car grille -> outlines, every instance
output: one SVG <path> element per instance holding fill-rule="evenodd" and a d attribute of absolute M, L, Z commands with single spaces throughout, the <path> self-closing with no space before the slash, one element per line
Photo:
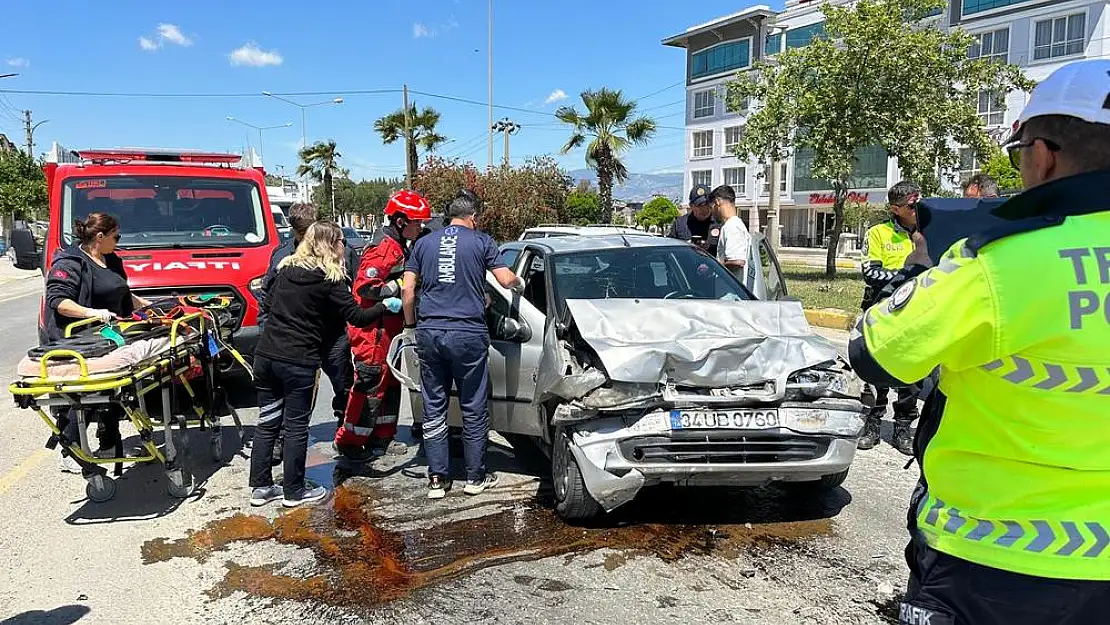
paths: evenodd
<path fill-rule="evenodd" d="M 139 289 L 134 292 L 149 300 L 154 301 L 164 298 L 185 298 L 208 295 L 221 296 L 230 296 L 232 300 L 230 305 L 223 310 L 226 314 L 219 315 L 221 333 L 226 338 L 241 326 L 246 308 L 242 295 L 235 289 L 228 287 L 200 287 L 193 286 L 182 288 L 167 288 Z"/>
<path fill-rule="evenodd" d="M 709 464 L 740 463 L 770 463 L 807 461 L 822 457 L 829 449 L 830 439 L 821 437 L 806 437 L 773 433 L 718 431 L 676 432 L 669 435 L 642 436 L 624 440 L 619 444 L 622 455 L 629 461 L 646 464 L 700 463 Z"/>

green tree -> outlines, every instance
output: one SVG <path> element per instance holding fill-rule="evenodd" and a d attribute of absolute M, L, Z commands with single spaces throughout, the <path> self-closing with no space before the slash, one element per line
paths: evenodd
<path fill-rule="evenodd" d="M 920 21 L 932 11 L 946 7 L 944 0 L 862 0 L 852 5 L 822 5 L 828 38 L 819 38 L 804 47 L 790 49 L 758 63 L 752 71 L 728 83 L 728 108 L 738 111 L 748 97 L 759 103 L 749 117 L 741 141 L 734 153 L 743 158 L 757 157 L 765 162 L 787 158 L 791 149 L 812 153 L 812 175 L 828 182 L 834 197 L 834 226 L 827 254 L 826 275 L 835 275 L 835 254 L 845 223 L 845 208 L 859 151 L 879 145 L 897 159 L 904 176 L 919 183 L 928 195 L 942 186 L 938 170 L 951 178 L 960 161 L 953 145 L 966 145 L 984 154 L 992 143 L 978 116 L 977 104 L 979 92 L 1003 93 L 1032 86 L 1016 66 L 967 57 L 973 38 L 961 29 L 946 31 Z"/>
<path fill-rule="evenodd" d="M 436 131 L 441 115 L 429 106 L 418 112 L 414 102 L 409 108 L 409 122 L 406 127 L 405 113 L 403 108 L 389 114 L 377 120 L 374 125 L 375 131 L 379 133 L 384 144 L 389 145 L 401 139 L 406 139 L 406 155 L 409 171 L 415 172 L 419 167 L 417 146 L 428 152 L 434 152 L 436 148 L 446 142 L 447 138 Z"/>
<path fill-rule="evenodd" d="M 981 165 L 981 171 L 995 180 L 999 188 L 1000 193 L 1019 191 L 1024 187 L 1019 170 L 1013 167 L 1008 155 L 1000 149 L 995 149 L 991 154 Z"/>
<path fill-rule="evenodd" d="M 0 215 L 6 225 L 13 218 L 20 218 L 29 220 L 45 217 L 47 210 L 47 190 L 45 178 L 40 163 L 23 152 L 16 150 L 0 151 Z"/>
<path fill-rule="evenodd" d="M 571 192 L 566 198 L 564 217 L 559 221 L 581 225 L 597 223 L 604 223 L 599 195 L 595 192 L 587 190 L 583 191 L 580 184 L 579 190 Z"/>
<path fill-rule="evenodd" d="M 561 107 L 556 113 L 556 118 L 573 127 L 573 133 L 561 150 L 565 154 L 587 143 L 585 159 L 587 165 L 597 173 L 603 223 L 608 223 L 611 219 L 613 208 L 612 188 L 615 183 L 621 183 L 627 179 L 628 171 L 620 157 L 633 145 L 645 144 L 655 135 L 656 123 L 652 118 L 642 116 L 634 117 L 637 105 L 635 101 L 625 100 L 621 91 L 604 88 L 595 91 L 583 91 L 581 97 L 586 109 L 584 114 L 569 106 Z"/>
<path fill-rule="evenodd" d="M 677 207 L 670 199 L 663 197 L 656 197 L 645 204 L 641 210 L 634 217 L 635 222 L 645 228 L 652 226 L 656 226 L 661 230 L 673 223 L 680 215 Z"/>
<path fill-rule="evenodd" d="M 297 176 L 307 176 L 314 180 L 322 183 L 325 202 L 317 207 L 322 215 L 330 215 L 334 204 L 333 179 L 338 176 L 346 177 L 349 173 L 338 165 L 341 155 L 334 140 L 319 141 L 312 145 L 302 148 L 299 153 L 301 163 L 297 169 Z"/>
<path fill-rule="evenodd" d="M 482 200 L 483 210 L 479 217 L 479 227 L 499 241 L 515 240 L 527 228 L 556 221 L 564 214 L 571 179 L 553 158 L 545 157 L 528 158 L 520 167 L 502 166 L 483 172 L 472 164 L 432 157 L 416 172 L 413 188 L 427 198 L 436 212 L 442 213 L 449 201 L 463 188 L 473 191 Z"/>

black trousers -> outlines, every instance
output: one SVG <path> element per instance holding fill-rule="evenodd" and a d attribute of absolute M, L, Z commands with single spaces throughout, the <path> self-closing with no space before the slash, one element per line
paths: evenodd
<path fill-rule="evenodd" d="M 898 387 L 894 389 L 896 396 L 894 403 L 894 414 L 896 420 L 902 417 L 917 417 L 917 397 L 912 387 Z M 885 414 L 890 388 L 886 387 L 874 387 L 875 404 L 871 414 L 880 417 Z"/>
<path fill-rule="evenodd" d="M 258 394 L 259 418 L 252 445 L 249 485 L 255 488 L 273 486 L 272 468 L 275 442 L 280 432 L 284 435 L 282 458 L 283 466 L 283 491 L 286 498 L 298 499 L 305 486 L 305 470 L 308 442 L 308 432 L 317 384 L 317 369 L 269 359 L 263 356 L 256 356 L 254 369 L 255 385 Z"/>
<path fill-rule="evenodd" d="M 354 372 L 351 348 L 348 336 L 345 331 L 339 338 L 322 356 L 322 362 L 321 369 L 329 380 L 334 391 L 334 396 L 332 400 L 332 407 L 337 429 L 342 426 L 344 419 L 349 394 L 354 382 Z"/>
<path fill-rule="evenodd" d="M 906 553 L 911 572 L 907 593 L 899 611 L 900 625 L 1091 625 L 1110 622 L 1110 582 L 1052 579 L 1029 576 L 982 566 L 933 550 L 918 539 L 910 543 Z"/>

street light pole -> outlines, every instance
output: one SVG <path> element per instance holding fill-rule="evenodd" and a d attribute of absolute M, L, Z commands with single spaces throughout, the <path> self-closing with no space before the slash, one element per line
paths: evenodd
<path fill-rule="evenodd" d="M 493 0 L 489 0 L 488 5 L 488 126 L 489 130 L 488 139 L 488 169 L 492 169 L 494 157 L 493 136 L 494 117 L 493 110 Z"/>
<path fill-rule="evenodd" d="M 292 122 L 287 122 L 283 124 L 270 126 L 258 126 L 242 120 L 229 116 L 225 119 L 232 122 L 238 123 L 251 128 L 257 130 L 259 135 L 259 157 L 264 158 L 263 139 L 263 131 L 273 129 L 286 128 L 292 126 Z"/>
<path fill-rule="evenodd" d="M 262 95 L 279 100 L 300 108 L 302 117 L 302 140 L 301 145 L 302 149 L 307 148 L 306 115 L 306 108 L 330 104 L 340 105 L 344 102 L 343 97 L 337 97 L 330 100 L 318 102 L 310 104 L 301 104 L 277 95 L 268 91 L 263 91 Z M 307 173 L 302 179 L 303 189 L 306 200 L 308 195 Z"/>

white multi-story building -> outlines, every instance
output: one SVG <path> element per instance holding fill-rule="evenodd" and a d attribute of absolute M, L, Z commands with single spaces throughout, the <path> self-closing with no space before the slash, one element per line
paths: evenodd
<path fill-rule="evenodd" d="M 743 162 L 730 153 L 743 131 L 746 112 L 726 110 L 725 83 L 766 55 L 805 45 L 824 33 L 821 1 L 788 0 L 780 13 L 760 4 L 695 27 L 664 40 L 662 44 L 687 49 L 686 153 L 684 195 L 699 182 L 712 186 L 728 184 L 736 190 L 742 218 L 753 228 L 764 229 L 769 193 L 768 177 L 757 161 Z M 1022 67 L 1031 79 L 1040 81 L 1062 64 L 1078 59 L 1108 57 L 1105 10 L 1110 0 L 954 0 L 947 11 L 932 18 L 949 28 L 964 28 L 978 40 L 969 53 L 977 57 L 995 57 Z M 780 165 L 781 231 L 783 246 L 822 246 L 832 225 L 832 192 L 825 181 L 812 177 L 811 158 L 802 150 Z M 851 197 L 863 202 L 884 203 L 886 190 L 899 179 L 898 163 L 878 147 L 860 152 Z M 1024 106 L 1029 94 L 1015 91 L 1002 99 L 984 91 L 979 98 L 979 113 L 992 135 L 1002 140 Z M 961 150 L 961 177 L 966 178 L 979 169 L 970 149 Z"/>

